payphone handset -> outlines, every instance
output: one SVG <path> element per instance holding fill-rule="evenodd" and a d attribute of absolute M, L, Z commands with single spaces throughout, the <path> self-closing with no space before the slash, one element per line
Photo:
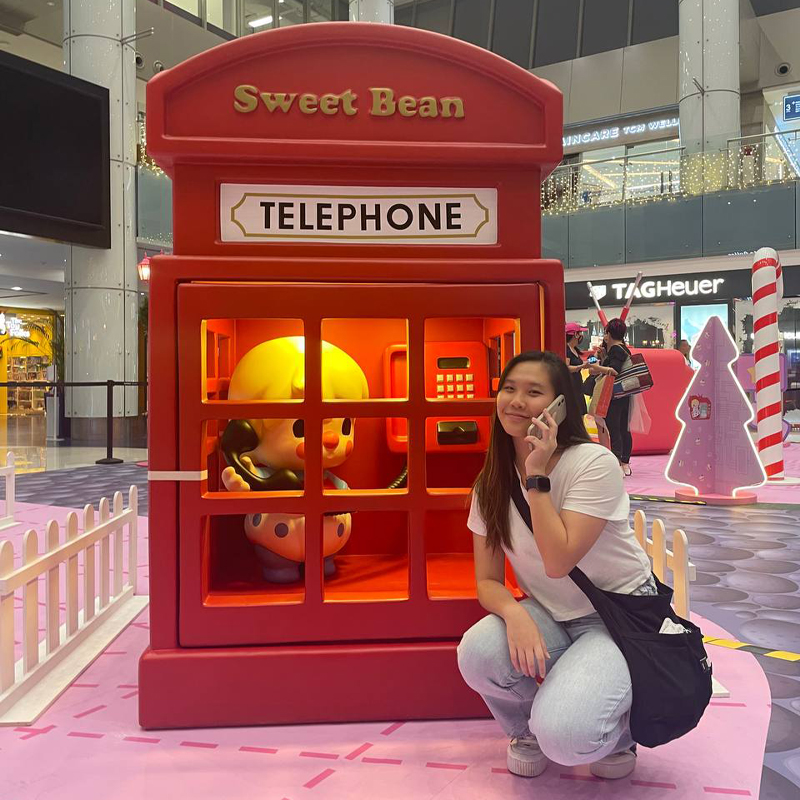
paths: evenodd
<path fill-rule="evenodd" d="M 546 410 L 554 420 L 556 425 L 560 425 L 566 417 L 566 402 L 563 394 L 557 396 L 553 402 L 548 406 Z M 538 427 L 532 423 L 529 427 L 527 433 L 528 436 L 534 436 L 537 438 L 542 438 L 542 432 Z M 537 419 L 544 423 L 545 417 L 543 412 Z"/>
<path fill-rule="evenodd" d="M 425 343 L 425 390 L 427 398 L 440 400 L 483 399 L 490 397 L 488 351 L 483 343 L 475 341 L 450 342 L 445 341 Z M 489 434 L 489 419 L 468 417 L 429 418 L 426 422 L 426 451 L 431 452 L 484 452 L 488 446 Z M 384 357 L 384 375 L 387 393 L 390 397 L 403 398 L 407 397 L 407 348 L 405 344 L 395 344 L 386 349 Z M 407 420 L 398 418 L 387 419 L 387 438 L 390 451 L 400 453 L 407 453 Z"/>

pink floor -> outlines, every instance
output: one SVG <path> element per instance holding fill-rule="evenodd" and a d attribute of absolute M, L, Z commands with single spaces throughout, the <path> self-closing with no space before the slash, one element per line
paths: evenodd
<path fill-rule="evenodd" d="M 682 739 L 655 750 L 640 749 L 638 768 L 630 779 L 608 783 L 591 777 L 586 767 L 567 768 L 552 764 L 544 775 L 532 781 L 515 777 L 505 771 L 505 740 L 493 720 L 380 723 L 144 732 L 137 725 L 137 661 L 148 640 L 148 610 L 127 628 L 31 728 L 0 728 L 0 800 L 79 800 L 109 797 L 115 800 L 158 800 L 179 797 L 204 800 L 323 798 L 329 800 L 433 798 L 446 799 L 529 797 L 709 798 L 713 794 L 757 798 L 770 713 L 770 691 L 762 669 L 751 655 L 712 647 L 715 673 L 731 692 L 731 697 L 713 702 L 697 729 Z M 64 519 L 69 510 L 20 504 L 19 520 L 37 528 L 50 518 Z M 726 637 L 725 631 L 707 620 L 701 623 L 706 634 Z M 352 686 L 333 690 L 357 693 Z"/>
<path fill-rule="evenodd" d="M 669 457 L 668 455 L 638 456 L 634 455 L 631 462 L 632 476 L 625 480 L 626 490 L 633 495 L 649 495 L 666 498 L 674 498 L 677 486 L 668 481 L 664 475 Z M 800 504 L 800 483 L 793 485 L 782 485 L 778 483 L 769 483 L 755 490 L 759 503 L 790 504 Z M 794 443 L 784 447 L 785 473 L 787 477 L 800 478 L 800 444 Z"/>

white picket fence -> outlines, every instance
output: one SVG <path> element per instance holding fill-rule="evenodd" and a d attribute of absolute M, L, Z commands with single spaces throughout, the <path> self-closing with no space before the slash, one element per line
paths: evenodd
<path fill-rule="evenodd" d="M 0 477 L 5 478 L 5 513 L 0 519 L 0 530 L 14 526 L 16 523 L 14 516 L 15 512 L 15 479 L 16 475 L 15 464 L 15 456 L 13 452 L 8 452 L 5 466 L 0 468 Z"/>
<path fill-rule="evenodd" d="M 68 514 L 63 538 L 58 523 L 52 520 L 47 524 L 43 552 L 39 552 L 38 533 L 29 529 L 23 537 L 21 565 L 15 568 L 11 541 L 0 541 L 0 725 L 25 724 L 40 714 L 146 604 L 148 598 L 134 597 L 137 586 L 137 533 L 138 489 L 131 485 L 128 495 L 128 506 L 124 509 L 122 492 L 114 494 L 112 510 L 106 497 L 99 502 L 99 520 L 91 504 L 84 507 L 82 533 L 77 512 Z M 40 577 L 45 585 L 45 638 L 39 642 Z M 22 595 L 21 631 L 15 631 L 14 601 L 17 591 Z M 59 624 L 62 571 L 65 583 L 65 623 Z M 50 686 L 46 691 L 41 690 L 41 683 L 55 672 L 61 673 L 56 681 L 48 679 Z M 23 656 L 15 661 L 15 640 L 20 637 Z M 79 590 L 79 557 L 83 566 L 82 594 Z M 124 574 L 123 547 L 128 550 L 128 571 Z M 129 539 L 124 544 L 124 530 L 127 526 Z"/>
<path fill-rule="evenodd" d="M 672 572 L 673 606 L 677 614 L 684 619 L 690 619 L 690 582 L 696 579 L 696 568 L 688 559 L 688 540 L 684 530 L 676 529 L 673 533 L 672 550 L 668 549 L 664 522 L 657 518 L 652 523 L 652 538 L 647 537 L 647 521 L 645 513 L 639 509 L 634 516 L 634 534 L 652 562 L 653 571 L 660 581 L 666 584 L 670 584 L 666 574 L 668 570 Z M 712 677 L 712 697 L 717 698 L 730 697 L 730 692 L 716 677 Z"/>
<path fill-rule="evenodd" d="M 634 534 L 652 562 L 654 574 L 665 584 L 671 584 L 674 592 L 673 606 L 677 614 L 684 619 L 689 619 L 690 609 L 689 583 L 696 579 L 696 568 L 688 559 L 688 542 L 685 531 L 678 529 L 673 532 L 672 550 L 668 549 L 664 522 L 657 518 L 652 523 L 652 538 L 647 537 L 647 521 L 645 513 L 639 509 L 634 516 Z M 667 570 L 672 572 L 673 580 L 669 581 L 667 577 Z"/>

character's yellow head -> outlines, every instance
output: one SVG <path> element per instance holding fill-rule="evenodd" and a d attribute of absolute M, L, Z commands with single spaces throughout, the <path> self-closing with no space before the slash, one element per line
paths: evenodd
<path fill-rule="evenodd" d="M 305 343 L 304 337 L 284 337 L 261 343 L 249 351 L 238 363 L 231 378 L 228 395 L 230 400 L 298 400 L 304 397 L 305 373 L 304 355 Z M 304 420 L 250 420 L 259 438 L 259 447 L 250 454 L 254 461 L 275 468 L 303 469 L 304 460 Z M 329 342 L 322 341 L 322 393 L 325 400 L 361 400 L 369 397 L 368 385 L 365 375 L 355 360 L 342 350 Z M 354 426 L 351 419 L 325 419 L 323 429 L 323 462 L 326 468 L 340 465 L 353 451 Z"/>

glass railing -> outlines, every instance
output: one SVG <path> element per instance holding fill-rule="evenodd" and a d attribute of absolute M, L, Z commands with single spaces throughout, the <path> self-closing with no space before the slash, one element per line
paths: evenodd
<path fill-rule="evenodd" d="M 749 188 L 761 185 L 797 180 L 800 175 L 800 131 L 789 131 L 731 139 L 728 144 L 728 188 Z"/>
<path fill-rule="evenodd" d="M 780 183 L 791 182 L 800 179 L 800 132 L 792 131 L 731 139 L 726 150 L 687 154 L 684 147 L 599 161 L 583 162 L 559 166 L 542 185 L 542 213 L 546 215 L 562 214 L 629 203 L 649 202 Z"/>

